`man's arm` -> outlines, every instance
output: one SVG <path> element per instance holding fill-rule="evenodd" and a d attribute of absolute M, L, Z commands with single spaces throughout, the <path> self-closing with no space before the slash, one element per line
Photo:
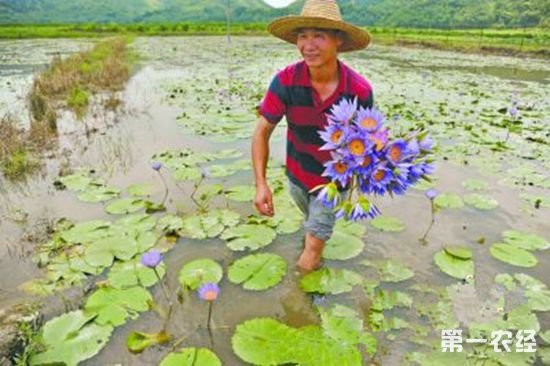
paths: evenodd
<path fill-rule="evenodd" d="M 257 124 L 252 140 L 252 144 L 251 153 L 255 179 L 256 189 L 256 193 L 254 203 L 256 208 L 262 215 L 273 216 L 274 211 L 271 191 L 267 183 L 266 174 L 266 169 L 269 156 L 269 139 L 276 125 L 276 124 L 268 122 L 264 117 L 260 115 Z"/>

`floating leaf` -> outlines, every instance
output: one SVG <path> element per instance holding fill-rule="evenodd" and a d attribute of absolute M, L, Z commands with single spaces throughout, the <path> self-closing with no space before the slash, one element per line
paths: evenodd
<path fill-rule="evenodd" d="M 111 269 L 108 274 L 107 278 L 110 286 L 117 289 L 121 289 L 131 287 L 138 285 L 145 287 L 149 287 L 154 285 L 159 281 L 153 269 L 143 266 L 140 261 L 140 257 L 137 257 L 130 261 L 117 262 Z M 165 273 L 165 266 L 162 262 L 156 269 L 160 277 L 163 278 Z"/>
<path fill-rule="evenodd" d="M 380 276 L 380 280 L 384 282 L 399 282 L 404 281 L 413 277 L 414 276 L 414 272 L 404 264 L 395 260 L 389 259 L 391 260 L 380 261 L 374 262 L 366 260 L 361 262 L 363 265 L 375 267 L 379 272 Z"/>
<path fill-rule="evenodd" d="M 106 207 L 106 212 L 110 214 L 127 214 L 135 212 L 141 209 L 145 208 L 147 202 L 142 199 L 136 198 L 124 198 L 126 199 L 121 199 L 113 202 Z"/>
<path fill-rule="evenodd" d="M 339 220 L 337 220 L 333 230 L 341 232 L 361 238 L 365 233 L 366 231 L 366 226 L 352 221 Z"/>
<path fill-rule="evenodd" d="M 86 189 L 86 190 L 77 196 L 79 200 L 86 202 L 94 203 L 106 201 L 113 199 L 118 197 L 120 193 L 119 189 L 115 187 L 110 187 L 90 185 Z"/>
<path fill-rule="evenodd" d="M 231 199 L 236 201 L 245 202 L 249 202 L 253 201 L 255 193 L 255 187 L 251 185 L 241 185 L 237 186 L 234 186 L 225 191 L 226 196 Z"/>
<path fill-rule="evenodd" d="M 436 207 L 443 208 L 458 209 L 463 207 L 464 205 L 463 201 L 461 197 L 455 194 L 449 193 L 442 193 L 437 196 L 434 200 Z"/>
<path fill-rule="evenodd" d="M 472 252 L 470 248 L 469 247 L 461 246 L 445 246 L 444 249 L 446 253 L 450 255 L 459 259 L 465 260 L 473 258 L 472 257 Z"/>
<path fill-rule="evenodd" d="M 189 216 L 183 219 L 183 227 L 180 233 L 181 235 L 196 239 L 204 239 L 208 237 L 216 237 L 221 234 L 226 227 L 234 227 L 239 221 L 239 214 L 230 210 L 212 210 L 206 214 Z"/>
<path fill-rule="evenodd" d="M 61 232 L 60 236 L 64 241 L 77 244 L 78 243 L 82 244 L 91 242 L 98 239 L 105 237 L 109 235 L 107 229 L 110 227 L 111 223 L 106 221 L 100 220 L 94 220 L 90 221 L 78 223 L 69 229 Z"/>
<path fill-rule="evenodd" d="M 471 191 L 484 191 L 488 189 L 489 188 L 489 184 L 485 181 L 473 179 L 466 179 L 462 184 L 465 188 Z"/>
<path fill-rule="evenodd" d="M 237 326 L 234 334 L 232 338 L 232 346 L 236 355 L 246 362 L 258 365 L 275 365 L 293 363 L 295 357 L 293 353 L 295 347 L 288 347 L 298 341 L 296 330 L 273 319 L 267 318 L 257 318 L 245 322 Z"/>
<path fill-rule="evenodd" d="M 378 216 L 370 221 L 371 225 L 376 228 L 383 231 L 394 232 L 399 232 L 405 230 L 405 225 L 402 221 L 397 218 L 386 216 L 380 215 L 382 216 Z"/>
<path fill-rule="evenodd" d="M 231 282 L 238 284 L 242 284 L 245 289 L 250 290 L 264 290 L 274 286 L 280 282 L 286 273 L 286 261 L 278 255 L 267 253 L 256 254 L 245 257 L 238 260 L 229 267 L 228 273 L 228 277 Z"/>
<path fill-rule="evenodd" d="M 137 241 L 129 237 L 120 235 L 122 236 L 113 236 L 101 239 L 91 244 L 86 248 L 85 257 L 86 262 L 95 267 L 107 267 L 111 265 L 115 257 L 122 260 L 130 260 L 138 251 Z"/>
<path fill-rule="evenodd" d="M 525 290 L 525 296 L 528 300 L 527 304 L 532 310 L 539 311 L 550 311 L 550 291 L 544 283 L 526 274 L 519 273 L 521 274 L 515 274 L 514 277 L 520 284 Z"/>
<path fill-rule="evenodd" d="M 495 276 L 495 283 L 503 285 L 508 291 L 512 291 L 516 288 L 516 284 L 513 277 L 506 273 L 502 273 L 504 274 L 499 274 Z"/>
<path fill-rule="evenodd" d="M 454 256 L 450 255 L 445 251 L 440 251 L 434 255 L 434 260 L 438 267 L 445 273 L 453 277 L 460 279 L 464 279 L 471 276 L 472 278 L 474 275 L 474 264 L 472 260 L 468 259 L 461 259 Z"/>
<path fill-rule="evenodd" d="M 204 348 L 184 348 L 177 352 L 172 352 L 167 355 L 161 362 L 159 366 L 221 366 L 222 364 L 218 357 L 214 353 L 208 349 Z"/>
<path fill-rule="evenodd" d="M 355 272 L 343 269 L 322 268 L 322 269 L 311 272 L 305 275 L 300 281 L 300 287 L 306 292 L 315 292 L 323 294 L 327 293 L 336 294 L 352 291 L 352 286 L 360 284 L 362 281 L 362 277 Z"/>
<path fill-rule="evenodd" d="M 499 260 L 516 266 L 525 267 L 534 267 L 538 262 L 537 258 L 534 255 L 527 251 L 509 244 L 499 243 L 493 244 L 490 248 L 490 252 L 495 258 Z"/>
<path fill-rule="evenodd" d="M 83 191 L 92 183 L 93 179 L 86 174 L 88 173 L 79 173 L 57 178 L 57 181 L 61 183 L 68 189 L 74 191 Z"/>
<path fill-rule="evenodd" d="M 141 353 L 147 348 L 153 345 L 166 343 L 170 340 L 170 336 L 164 331 L 157 333 L 147 333 L 131 331 L 127 338 L 127 347 L 130 352 L 135 353 Z"/>
<path fill-rule="evenodd" d="M 512 245 L 516 247 L 528 250 L 542 250 L 550 248 L 550 243 L 543 238 L 537 235 L 525 232 L 513 230 L 508 230 L 503 232 L 502 236 L 505 243 Z"/>
<path fill-rule="evenodd" d="M 223 272 L 222 268 L 218 263 L 211 259 L 196 259 L 184 265 L 180 271 L 178 279 L 181 285 L 185 287 L 189 287 L 191 290 L 195 290 L 204 284 L 209 283 L 219 283 L 223 276 Z"/>
<path fill-rule="evenodd" d="M 485 195 L 477 194 L 468 194 L 464 198 L 465 203 L 478 209 L 483 210 L 490 210 L 495 209 L 499 205 L 497 201 L 493 198 L 489 196 Z"/>
<path fill-rule="evenodd" d="M 110 326 L 103 326 L 93 323 L 88 323 L 97 315 L 93 313 L 85 313 L 79 310 L 64 314 L 59 317 L 52 319 L 45 324 L 43 329 L 42 338 L 46 347 L 46 351 L 31 356 L 30 361 L 30 365 L 36 365 L 62 363 L 71 366 L 75 365 L 96 355 L 107 343 L 111 335 L 113 328 Z"/>
<path fill-rule="evenodd" d="M 399 291 L 393 291 L 382 289 L 378 289 L 375 291 L 375 295 L 373 299 L 372 309 L 378 311 L 389 310 L 395 307 L 405 307 L 410 308 L 412 304 L 412 297 L 406 293 Z"/>
<path fill-rule="evenodd" d="M 95 322 L 101 325 L 105 325 L 109 324 L 115 326 L 123 325 L 129 317 L 133 319 L 137 317 L 137 313 L 149 310 L 149 305 L 153 300 L 149 292 L 141 287 L 135 287 L 121 290 L 108 287 L 99 289 L 90 296 L 87 301 L 84 310 L 99 314 Z"/>
<path fill-rule="evenodd" d="M 152 195 L 156 190 L 156 188 L 154 185 L 147 183 L 142 183 L 138 184 L 133 184 L 127 187 L 127 191 L 130 196 L 137 197 L 144 197 Z"/>
<path fill-rule="evenodd" d="M 326 245 L 323 251 L 323 258 L 337 260 L 345 260 L 356 257 L 358 255 L 362 252 L 365 244 L 362 239 L 344 232 L 340 232 L 335 229 L 332 236 L 326 243 Z"/>
<path fill-rule="evenodd" d="M 220 238 L 227 241 L 227 246 L 231 249 L 237 251 L 241 251 L 246 249 L 255 250 L 268 245 L 276 238 L 276 232 L 271 228 L 263 225 L 249 224 L 242 224 L 237 226 L 228 228 L 221 234 Z"/>

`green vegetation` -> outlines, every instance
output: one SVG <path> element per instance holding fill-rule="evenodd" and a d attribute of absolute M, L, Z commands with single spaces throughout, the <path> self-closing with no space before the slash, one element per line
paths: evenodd
<path fill-rule="evenodd" d="M 538 56 L 544 56 L 550 54 L 550 29 L 544 28 L 498 29 L 471 29 L 463 30 L 374 27 L 367 27 L 373 38 L 373 44 L 417 45 L 431 48 L 450 49 L 467 52 L 481 52 L 507 54 L 522 54 Z M 125 25 L 111 24 L 39 25 L 0 26 L 0 38 L 16 39 L 21 38 L 62 38 L 103 37 L 119 35 L 132 36 L 170 36 L 193 35 L 224 35 L 228 32 L 225 23 L 160 23 L 156 24 L 129 24 Z M 250 23 L 246 24 L 231 24 L 231 35 L 268 35 L 265 23 Z M 83 63 L 80 67 L 82 72 L 92 71 L 90 65 Z"/>
<path fill-rule="evenodd" d="M 36 77 L 28 97 L 31 121 L 30 129 L 26 131 L 18 127 L 17 122 L 10 116 L 5 116 L 0 119 L 0 168 L 6 178 L 13 180 L 23 178 L 39 166 L 38 157 L 40 151 L 47 147 L 57 131 L 57 111 L 61 108 L 70 108 L 80 120 L 86 115 L 91 96 L 98 93 L 109 93 L 113 94 L 104 102 L 106 108 L 113 110 L 119 106 L 120 102 L 114 93 L 122 89 L 129 77 L 130 73 L 129 66 L 131 59 L 127 49 L 128 37 L 124 38 L 120 37 L 99 42 L 91 51 L 78 53 L 62 60 L 59 56 L 54 58 L 50 66 L 41 74 Z"/>
<path fill-rule="evenodd" d="M 345 19 L 359 25 L 426 28 L 497 28 L 550 26 L 549 8 L 546 0 L 524 0 L 520 2 L 512 0 L 490 0 L 486 1 L 472 0 L 338 0 Z M 130 0 L 113 2 L 109 0 L 77 0 L 71 1 L 49 0 L 26 0 L 12 1 L 0 0 L 0 24 L 58 23 L 150 23 L 177 22 L 181 21 L 202 23 L 207 22 L 226 22 L 227 1 L 211 0 L 196 1 L 188 0 Z M 233 21 L 238 23 L 267 22 L 275 17 L 291 14 L 299 14 L 304 1 L 298 0 L 287 8 L 275 9 L 258 0 L 230 0 L 230 14 Z"/>

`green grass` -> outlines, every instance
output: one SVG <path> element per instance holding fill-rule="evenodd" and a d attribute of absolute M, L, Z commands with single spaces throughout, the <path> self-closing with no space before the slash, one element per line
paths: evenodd
<path fill-rule="evenodd" d="M 537 56 L 546 56 L 550 54 L 550 29 L 546 28 L 496 29 L 481 29 L 461 30 L 367 27 L 372 36 L 374 44 L 416 45 L 434 48 L 450 49 L 468 52 L 485 52 L 507 54 L 521 54 Z M 23 25 L 19 26 L 11 25 L 0 26 L 0 39 L 39 38 L 65 38 L 102 37 L 118 35 L 145 36 L 221 35 L 225 35 L 227 31 L 225 23 L 160 23 L 158 24 L 88 24 L 66 25 Z M 235 23 L 231 25 L 231 35 L 268 35 L 265 23 Z"/>

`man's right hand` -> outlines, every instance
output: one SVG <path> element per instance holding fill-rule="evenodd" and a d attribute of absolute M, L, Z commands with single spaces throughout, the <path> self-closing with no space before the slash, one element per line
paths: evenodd
<path fill-rule="evenodd" d="M 270 216 L 274 216 L 274 211 L 272 197 L 272 193 L 269 187 L 266 183 L 256 185 L 256 193 L 254 202 L 256 209 L 261 215 Z"/>

